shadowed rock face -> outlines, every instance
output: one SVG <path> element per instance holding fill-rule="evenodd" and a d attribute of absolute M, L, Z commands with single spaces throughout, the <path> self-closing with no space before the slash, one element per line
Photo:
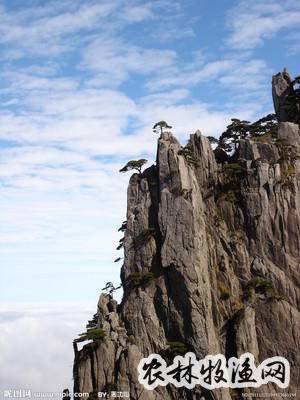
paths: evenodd
<path fill-rule="evenodd" d="M 222 353 L 229 357 L 251 351 L 258 363 L 271 356 L 280 355 L 287 358 L 291 365 L 291 385 L 287 391 L 294 392 L 300 381 L 300 315 L 299 310 L 300 290 L 300 193 L 299 126 L 288 122 L 281 122 L 279 130 L 279 139 L 263 143 L 249 139 L 241 140 L 238 155 L 241 168 L 233 171 L 217 164 L 210 143 L 199 131 L 192 135 L 189 142 L 199 165 L 189 163 L 184 156 L 177 154 L 182 147 L 171 133 L 163 133 L 158 140 L 157 163 L 141 175 L 135 174 L 130 179 L 127 194 L 127 226 L 124 243 L 125 257 L 121 272 L 124 295 L 120 306 L 108 295 L 101 295 L 97 312 L 98 326 L 106 332 L 106 338 L 97 346 L 87 345 L 75 354 L 74 371 L 75 391 L 91 393 L 106 389 L 128 391 L 132 400 L 201 399 L 236 399 L 242 393 L 223 389 L 202 392 L 200 387 L 193 390 L 177 389 L 170 385 L 165 388 L 159 387 L 154 391 L 147 391 L 138 383 L 137 368 L 140 359 L 152 353 L 167 354 L 168 342 L 179 341 L 201 358 L 208 354 Z M 285 391 L 271 384 L 257 389 L 244 389 L 244 391 L 271 392 Z"/>
<path fill-rule="evenodd" d="M 287 71 L 283 71 L 272 77 L 272 91 L 274 106 L 277 118 L 279 122 L 285 122 L 289 121 L 289 117 L 287 111 L 284 106 L 286 101 L 287 97 L 293 93 L 292 79 L 290 75 Z"/>
<path fill-rule="evenodd" d="M 284 71 L 277 74 L 273 76 L 272 81 L 272 92 L 275 111 L 278 121 L 279 122 L 289 122 L 300 123 L 300 94 L 299 87 L 297 90 L 295 87 L 296 82 L 292 79 L 288 71 L 285 68 Z"/>

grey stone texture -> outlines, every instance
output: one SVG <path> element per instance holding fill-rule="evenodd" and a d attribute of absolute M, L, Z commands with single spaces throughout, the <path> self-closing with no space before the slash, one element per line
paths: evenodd
<path fill-rule="evenodd" d="M 300 373 L 300 315 L 299 311 L 300 291 L 300 188 L 299 125 L 284 121 L 279 125 L 278 140 L 271 143 L 263 143 L 250 139 L 241 140 L 238 152 L 238 162 L 242 166 L 239 171 L 231 171 L 216 163 L 213 151 L 208 140 L 198 131 L 190 137 L 189 143 L 197 160 L 197 165 L 189 163 L 183 155 L 178 155 L 181 145 L 171 133 L 163 132 L 158 141 L 156 166 L 149 167 L 142 175 L 134 174 L 130 179 L 127 194 L 127 225 L 124 244 L 124 262 L 120 273 L 125 295 L 119 305 L 108 295 L 102 294 L 98 304 L 98 324 L 106 333 L 106 337 L 98 347 L 87 345 L 76 353 L 74 365 L 75 391 L 92 392 L 113 387 L 130 393 L 131 400 L 205 399 L 229 400 L 242 398 L 241 391 L 225 389 L 210 391 L 177 389 L 170 385 L 149 392 L 138 383 L 137 368 L 140 359 L 152 353 L 165 354 L 169 342 L 181 341 L 200 358 L 208 354 L 222 353 L 227 357 L 238 356 L 245 352 L 253 352 L 257 363 L 271 356 L 280 355 L 287 358 L 291 365 L 291 386 L 285 390 L 271 384 L 255 389 L 245 389 L 244 392 L 290 392 L 299 391 Z M 287 76 L 276 77 L 276 96 L 285 91 Z M 140 282 L 132 283 L 132 273 Z M 280 101 L 274 105 L 280 114 Z"/>

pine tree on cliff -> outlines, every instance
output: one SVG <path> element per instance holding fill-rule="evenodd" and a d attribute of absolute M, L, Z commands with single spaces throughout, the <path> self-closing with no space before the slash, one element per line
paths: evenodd
<path fill-rule="evenodd" d="M 250 121 L 242 121 L 235 118 L 230 120 L 233 122 L 227 126 L 226 131 L 224 131 L 220 137 L 219 142 L 219 147 L 228 152 L 236 151 L 240 139 L 245 138 L 249 135 L 250 129 Z"/>
<path fill-rule="evenodd" d="M 128 161 L 126 165 L 118 171 L 121 172 L 127 172 L 131 170 L 136 170 L 140 175 L 142 172 L 142 168 L 147 162 L 147 160 L 145 159 L 141 159 L 137 160 L 132 160 Z"/>
<path fill-rule="evenodd" d="M 172 129 L 172 126 L 168 125 L 169 124 L 165 121 L 160 121 L 156 123 L 153 127 L 153 129 L 154 133 L 158 133 L 162 134 L 163 133 L 163 129 Z"/>
<path fill-rule="evenodd" d="M 208 138 L 211 144 L 218 144 L 214 151 L 217 161 L 222 163 L 228 160 L 228 156 L 236 151 L 240 140 L 249 137 L 255 138 L 264 135 L 268 135 L 275 136 L 278 128 L 278 123 L 275 114 L 269 114 L 265 116 L 252 123 L 248 121 L 242 121 L 235 118 L 230 120 L 233 122 L 227 126 L 226 131 L 224 131 L 218 140 L 213 137 L 209 136 Z"/>
<path fill-rule="evenodd" d="M 275 114 L 273 113 L 274 114 L 269 114 L 261 118 L 253 123 L 249 126 L 249 132 L 251 137 L 259 136 L 267 134 L 273 135 L 273 136 L 277 133 L 278 125 L 277 119 Z"/>

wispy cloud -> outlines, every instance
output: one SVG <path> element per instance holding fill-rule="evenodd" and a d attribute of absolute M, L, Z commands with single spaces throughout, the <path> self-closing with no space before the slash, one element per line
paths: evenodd
<path fill-rule="evenodd" d="M 1 74 L 3 79 L 5 79 L 9 86 L 4 92 L 4 93 L 12 95 L 21 95 L 27 92 L 31 92 L 35 91 L 39 93 L 46 91 L 48 93 L 54 90 L 57 92 L 66 91 L 78 88 L 79 84 L 76 80 L 70 78 L 64 77 L 59 78 L 51 76 L 52 77 L 42 76 L 41 77 L 38 73 L 34 74 L 32 70 L 31 73 L 27 73 L 19 71 L 5 71 Z M 40 70 L 36 68 L 36 70 L 44 75 L 49 71 L 48 69 Z"/>
<path fill-rule="evenodd" d="M 157 78 L 152 79 L 146 83 L 146 87 L 152 90 L 157 90 L 163 88 L 175 86 L 187 87 L 201 83 L 206 81 L 209 79 L 213 79 L 222 73 L 229 70 L 233 66 L 234 62 L 233 60 L 220 60 L 204 63 L 200 59 L 200 64 L 196 61 L 193 63 L 183 64 L 181 69 L 178 67 L 172 71 L 166 71 L 166 73 L 163 73 Z"/>
<path fill-rule="evenodd" d="M 50 5 L 46 7 L 40 6 L 36 8 L 31 8 L 12 13 L 8 12 L 3 6 L 0 9 L 0 43 L 6 45 L 17 44 L 15 51 L 15 57 L 17 58 L 25 55 L 56 56 L 63 52 L 68 51 L 74 48 L 74 40 L 68 41 L 62 39 L 69 35 L 84 29 L 90 30 L 104 18 L 110 15 L 115 8 L 118 7 L 118 1 L 111 3 L 105 1 L 100 4 L 83 4 L 79 2 L 75 2 L 72 6 L 69 1 L 63 1 L 57 9 L 57 2 L 54 2 Z M 13 52 L 9 54 L 13 57 Z"/>
<path fill-rule="evenodd" d="M 97 38 L 86 47 L 83 51 L 81 68 L 91 70 L 97 75 L 90 82 L 90 84 L 115 85 L 124 81 L 133 73 L 138 74 L 147 74 L 159 72 L 163 69 L 168 67 L 176 62 L 176 52 L 169 50 L 164 50 L 138 47 L 125 42 L 121 39 L 113 38 L 107 38 L 104 36 Z"/>
<path fill-rule="evenodd" d="M 296 32 L 292 32 L 289 34 L 285 36 L 285 40 L 287 48 L 287 53 L 290 55 L 298 55 L 300 52 L 300 32 L 298 31 Z"/>
<path fill-rule="evenodd" d="M 162 89 L 179 88 L 187 88 L 204 87 L 214 93 L 215 97 L 214 105 L 219 103 L 218 98 L 224 101 L 224 97 L 227 97 L 226 101 L 230 104 L 229 98 L 237 97 L 238 96 L 245 101 L 260 95 L 261 99 L 262 108 L 266 100 L 269 101 L 269 97 L 265 96 L 267 83 L 271 72 L 263 59 L 250 59 L 247 57 L 240 57 L 228 54 L 225 59 L 205 62 L 201 59 L 192 63 L 184 64 L 180 67 L 177 67 L 170 71 L 162 72 L 159 76 L 149 79 L 146 84 L 147 89 L 155 92 Z"/>
<path fill-rule="evenodd" d="M 248 1 L 242 0 L 228 13 L 227 22 L 227 26 L 230 32 L 229 36 L 226 40 L 227 45 L 238 50 L 250 50 L 262 45 L 264 41 L 271 38 L 284 29 L 290 30 L 299 28 L 300 20 L 300 9 L 298 1 L 288 1 L 284 2 L 276 0 L 260 0 Z"/>

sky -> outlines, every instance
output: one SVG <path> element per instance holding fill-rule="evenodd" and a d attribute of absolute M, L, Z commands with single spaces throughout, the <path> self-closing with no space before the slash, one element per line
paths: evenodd
<path fill-rule="evenodd" d="M 299 75 L 300 31 L 300 0 L 217 0 L 113 0 L 0 0 L 0 254 L 1 279 L 0 284 L 0 399 L 3 390 L 14 388 L 55 391 L 71 385 L 72 367 L 72 339 L 85 328 L 85 323 L 95 311 L 101 289 L 108 280 L 119 284 L 120 265 L 113 262 L 121 253 L 115 250 L 121 235 L 116 231 L 126 217 L 126 191 L 129 175 L 117 172 L 130 159 L 147 158 L 149 167 L 155 158 L 157 136 L 152 131 L 153 124 L 163 119 L 173 126 L 173 132 L 183 144 L 198 129 L 204 134 L 218 137 L 234 117 L 252 121 L 272 111 L 271 76 L 287 67 L 293 76 Z"/>

